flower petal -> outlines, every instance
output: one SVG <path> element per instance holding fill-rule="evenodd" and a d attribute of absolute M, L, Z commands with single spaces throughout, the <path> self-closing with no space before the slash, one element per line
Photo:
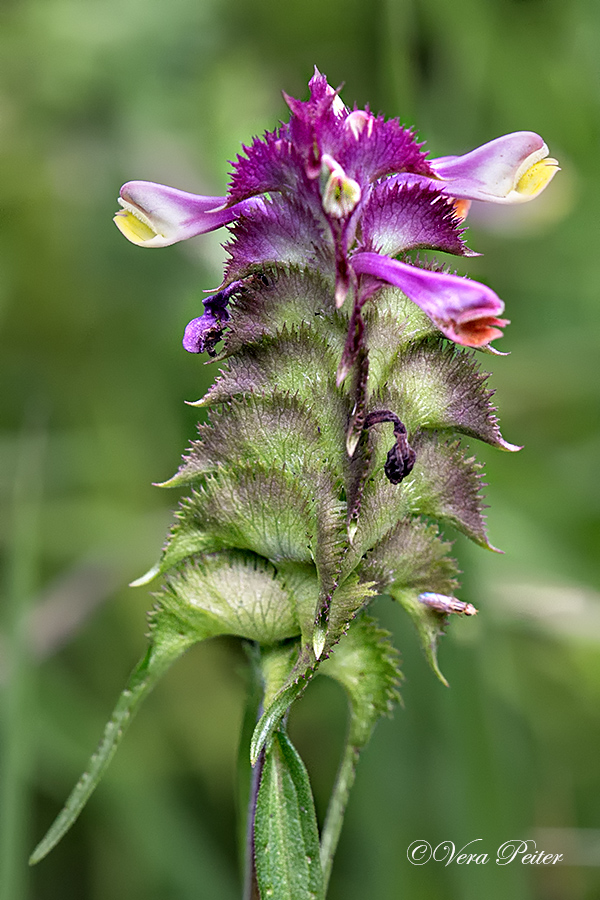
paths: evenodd
<path fill-rule="evenodd" d="M 352 266 L 356 274 L 368 274 L 398 287 L 432 319 L 446 337 L 462 345 L 476 347 L 485 345 L 494 339 L 502 336 L 500 329 L 507 321 L 496 317 L 504 310 L 504 304 L 496 294 L 487 286 L 460 276 L 422 269 L 373 252 L 360 252 L 352 258 Z"/>
<path fill-rule="evenodd" d="M 500 137 L 485 144 L 462 156 L 452 156 L 431 160 L 432 167 L 436 175 L 446 183 L 438 186 L 445 193 L 457 199 L 481 200 L 499 203 L 517 203 L 532 199 L 544 189 L 559 169 L 557 161 L 548 156 L 549 150 L 541 137 L 533 132 L 521 131 Z"/>
<path fill-rule="evenodd" d="M 114 218 L 115 223 L 127 239 L 143 247 L 164 247 L 197 235 L 212 231 L 236 219 L 243 211 L 243 204 L 226 207 L 227 198 L 197 195 L 166 186 L 144 181 L 131 181 L 121 188 L 119 202 L 123 208 L 117 212 Z"/>

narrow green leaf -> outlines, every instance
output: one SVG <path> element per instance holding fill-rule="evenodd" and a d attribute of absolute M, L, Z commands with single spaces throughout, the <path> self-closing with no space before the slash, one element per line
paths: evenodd
<path fill-rule="evenodd" d="M 285 734 L 278 732 L 266 754 L 255 814 L 255 856 L 257 877 L 262 900 L 320 900 L 324 897 L 318 833 L 314 804 L 307 771 L 299 755 Z"/>
<path fill-rule="evenodd" d="M 125 732 L 139 708 L 141 702 L 168 668 L 193 642 L 190 638 L 180 635 L 151 645 L 145 656 L 133 671 L 126 687 L 120 697 L 111 718 L 106 726 L 104 734 L 98 748 L 89 761 L 88 767 L 69 796 L 64 807 L 42 840 L 35 849 L 30 858 L 30 864 L 36 864 L 48 854 L 75 822 L 110 763 Z"/>
<path fill-rule="evenodd" d="M 251 745 L 251 762 L 255 764 L 262 749 L 279 726 L 290 707 L 305 689 L 314 676 L 321 660 L 326 659 L 334 646 L 346 632 L 352 620 L 365 605 L 376 593 L 371 582 L 362 582 L 353 575 L 335 590 L 331 599 L 325 640 L 320 657 L 316 658 L 312 638 L 303 642 L 295 664 L 277 692 L 265 700 L 265 711 L 256 726 Z"/>

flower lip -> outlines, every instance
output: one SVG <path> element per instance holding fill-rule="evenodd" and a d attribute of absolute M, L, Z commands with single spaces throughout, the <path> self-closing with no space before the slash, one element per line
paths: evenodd
<path fill-rule="evenodd" d="M 444 182 L 439 188 L 456 199 L 477 200 L 507 204 L 525 202 L 537 196 L 549 183 L 559 169 L 557 161 L 549 156 L 549 149 L 541 137 L 535 133 L 522 131 L 497 138 L 461 156 L 450 156 L 431 160 L 431 164 L 437 178 Z"/>
<path fill-rule="evenodd" d="M 246 208 L 241 204 L 227 207 L 227 197 L 203 196 L 183 191 L 163 185 L 144 181 L 131 181 L 121 187 L 119 202 L 122 208 L 117 212 L 113 221 L 128 240 L 140 246 L 149 247 L 164 247 L 188 238 L 214 230 L 234 220 Z"/>
<path fill-rule="evenodd" d="M 460 344 L 472 347 L 482 347 L 487 345 L 493 340 L 503 337 L 502 328 L 509 324 L 510 320 L 484 314 L 478 316 L 469 311 L 453 322 L 439 322 L 440 330 Z"/>
<path fill-rule="evenodd" d="M 548 156 L 540 159 L 524 170 L 522 174 L 518 178 L 515 190 L 524 200 L 529 200 L 537 196 L 546 186 L 560 169 L 557 159 Z"/>
<path fill-rule="evenodd" d="M 117 199 L 122 208 L 114 215 L 113 220 L 123 235 L 133 243 L 142 246 L 157 238 L 164 239 L 164 235 L 160 235 L 156 230 L 144 212 L 134 205 L 121 198 Z"/>

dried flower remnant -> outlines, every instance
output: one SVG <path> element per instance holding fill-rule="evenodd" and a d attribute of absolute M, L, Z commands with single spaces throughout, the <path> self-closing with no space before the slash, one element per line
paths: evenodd
<path fill-rule="evenodd" d="M 460 601 L 453 597 L 447 597 L 443 595 L 429 592 L 424 592 L 419 597 L 420 602 L 429 608 L 445 614 L 454 613 L 470 616 L 477 614 L 477 610 L 472 604 Z"/>
<path fill-rule="evenodd" d="M 489 550 L 477 462 L 460 448 L 461 435 L 507 450 L 519 449 L 502 438 L 486 381 L 468 348 L 485 348 L 502 334 L 504 304 L 489 286 L 423 262 L 412 251 L 423 249 L 469 257 L 462 224 L 471 199 L 510 204 L 535 198 L 558 170 L 541 138 L 527 131 L 505 136 L 461 156 L 429 160 L 411 130 L 366 109 L 349 110 L 321 73 L 314 72 L 307 102 L 284 96 L 291 113 L 289 122 L 253 141 L 235 160 L 226 196 L 204 197 L 140 180 L 123 186 L 115 223 L 130 241 L 144 247 L 166 246 L 225 226 L 229 231 L 228 258 L 222 285 L 204 300 L 204 313 L 187 324 L 183 341 L 186 351 L 217 356 L 224 368 L 198 406 L 209 407 L 209 418 L 165 487 L 188 488 L 157 564 L 136 585 L 163 577 L 150 618 L 150 647 L 118 704 L 97 754 L 32 859 L 40 860 L 72 824 L 103 773 L 138 705 L 167 667 L 193 643 L 226 633 L 251 643 L 253 665 L 264 688 L 262 712 L 246 754 L 256 782 L 249 811 L 248 877 L 256 882 L 249 894 L 281 900 L 292 895 L 282 881 L 282 859 L 293 873 L 298 897 L 323 899 L 356 761 L 378 718 L 391 712 L 400 676 L 390 639 L 365 612 L 372 596 L 388 593 L 411 617 L 433 670 L 444 681 L 437 662 L 437 643 L 450 614 L 475 615 L 475 606 L 455 598 L 457 571 L 441 529 L 448 524 Z M 319 837 L 307 774 L 286 733 L 287 712 L 315 676 L 324 673 L 340 682 L 351 700 L 348 745 L 323 829 Z"/>
<path fill-rule="evenodd" d="M 370 412 L 364 422 L 364 428 L 368 429 L 374 425 L 389 422 L 394 423 L 394 433 L 395 441 L 392 447 L 388 452 L 384 469 L 387 478 L 393 484 L 399 484 L 412 470 L 416 461 L 416 452 L 408 445 L 406 427 L 395 414 L 387 410 L 379 410 Z"/>

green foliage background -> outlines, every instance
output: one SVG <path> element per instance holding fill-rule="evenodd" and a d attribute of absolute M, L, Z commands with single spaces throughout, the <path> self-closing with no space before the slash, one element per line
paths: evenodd
<path fill-rule="evenodd" d="M 487 463 L 490 537 L 507 555 L 496 556 L 458 541 L 466 599 L 481 608 L 476 620 L 453 621 L 439 658 L 452 687 L 445 690 L 428 671 L 406 617 L 382 599 L 376 607 L 404 656 L 404 709 L 379 727 L 361 762 L 332 880 L 331 899 L 470 898 L 600 898 L 600 681 L 599 506 L 599 287 L 600 5 L 594 0 L 327 0 L 169 0 L 6 0 L 0 12 L 0 327 L 2 380 L 0 450 L 2 585 L 0 664 L 1 707 L 0 900 L 122 900 L 230 900 L 238 895 L 233 778 L 245 688 L 243 655 L 235 641 L 218 640 L 195 649 L 173 669 L 145 706 L 103 784 L 74 830 L 48 860 L 29 873 L 24 861 L 82 769 L 130 668 L 143 652 L 148 590 L 124 587 L 155 561 L 176 497 L 150 486 L 174 473 L 198 415 L 182 403 L 202 395 L 216 372 L 181 350 L 182 327 L 200 311 L 201 292 L 220 283 L 219 233 L 165 251 L 145 252 L 126 243 L 110 222 L 120 184 L 135 177 L 220 194 L 238 144 L 286 116 L 279 89 L 303 98 L 314 63 L 336 84 L 345 81 L 344 98 L 415 124 L 434 156 L 460 152 L 506 132 L 523 129 L 541 132 L 564 169 L 539 203 L 486 219 L 472 215 L 470 244 L 485 255 L 459 264 L 504 297 L 512 324 L 500 346 L 512 355 L 490 360 L 506 439 L 526 445 L 516 456 L 479 448 Z M 344 699 L 332 683 L 320 678 L 295 711 L 291 732 L 311 771 L 319 815 L 323 815 L 345 729 Z M 405 850 L 416 839 L 476 844 L 491 854 L 509 838 L 532 837 L 566 855 L 569 867 L 410 865 Z"/>

